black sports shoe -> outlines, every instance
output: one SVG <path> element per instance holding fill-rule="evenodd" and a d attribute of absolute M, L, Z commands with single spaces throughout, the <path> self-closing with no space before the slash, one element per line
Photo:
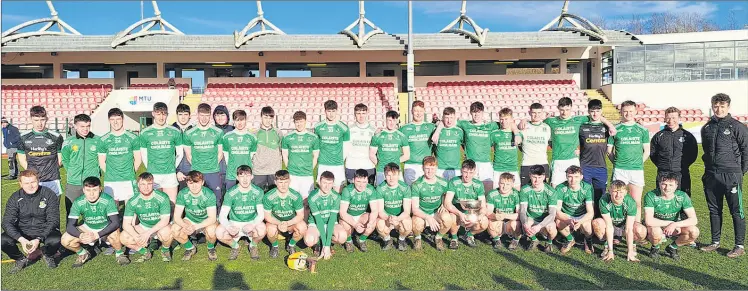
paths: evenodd
<path fill-rule="evenodd" d="M 418 251 L 422 250 L 422 239 L 420 238 L 415 238 L 414 241 L 414 250 Z"/>
<path fill-rule="evenodd" d="M 544 252 L 549 254 L 554 252 L 554 247 L 553 243 L 546 243 L 545 245 Z"/>
<path fill-rule="evenodd" d="M 186 250 L 184 251 L 184 255 L 182 259 L 183 261 L 187 261 L 190 260 L 193 255 L 197 253 L 197 251 L 196 247 L 191 248 L 193 249 Z M 148 253 L 150 253 L 149 251 Z"/>
<path fill-rule="evenodd" d="M 512 239 L 508 247 L 507 248 L 512 251 L 516 250 L 519 246 L 519 239 L 513 238 L 515 239 Z"/>
<path fill-rule="evenodd" d="M 355 252 L 354 251 L 355 249 L 352 242 L 348 242 L 348 241 L 344 243 L 344 249 L 349 253 Z"/>
<path fill-rule="evenodd" d="M 277 246 L 272 246 L 269 252 L 269 256 L 272 258 L 274 258 L 278 257 L 279 253 L 279 247 Z"/>
<path fill-rule="evenodd" d="M 435 238 L 435 246 L 437 251 L 443 251 L 445 250 L 445 246 L 444 242 L 442 238 Z"/>
<path fill-rule="evenodd" d="M 216 249 L 214 248 L 209 248 L 208 251 L 208 258 L 210 261 L 214 261 L 217 260 L 217 256 Z M 237 251 L 238 253 L 238 250 Z"/>
<path fill-rule="evenodd" d="M 88 261 L 90 257 L 90 253 L 87 251 L 85 251 L 85 253 L 81 255 L 78 255 L 75 262 L 72 265 L 73 268 L 77 268 L 81 267 Z"/>
<path fill-rule="evenodd" d="M 116 257 L 116 261 L 120 266 L 124 266 L 129 264 L 130 262 L 130 260 L 123 254 Z"/>
<path fill-rule="evenodd" d="M 385 250 L 389 250 L 393 248 L 393 244 L 392 239 L 390 239 L 385 241 L 384 240 L 382 250 L 387 251 Z"/>
<path fill-rule="evenodd" d="M 257 260 L 260 258 L 259 253 L 259 249 L 255 246 L 249 245 L 248 248 L 248 250 L 250 254 L 250 258 L 253 260 Z"/>
<path fill-rule="evenodd" d="M 312 247 L 313 251 L 313 255 L 316 257 L 320 257 L 321 255 L 322 245 L 321 247 L 321 242 L 317 244 L 316 244 Z"/>
<path fill-rule="evenodd" d="M 456 239 L 451 239 L 448 248 L 452 250 L 457 250 L 459 245 L 458 240 Z"/>
<path fill-rule="evenodd" d="M 15 274 L 19 272 L 27 266 L 29 262 L 27 258 L 28 257 L 23 257 L 20 259 L 15 261 L 15 265 L 14 266 L 9 272 L 11 274 Z"/>
<path fill-rule="evenodd" d="M 57 267 L 57 264 L 54 258 L 46 255 L 43 255 L 42 257 L 46 264 L 48 268 L 49 268 L 53 269 Z"/>
<path fill-rule="evenodd" d="M 575 240 L 573 239 L 569 241 L 568 241 L 562 245 L 560 251 L 562 255 L 564 255 L 571 251 L 575 244 Z"/>
<path fill-rule="evenodd" d="M 673 259 L 674 260 L 679 260 L 678 249 L 668 246 L 665 251 L 667 255 Z"/>
<path fill-rule="evenodd" d="M 397 246 L 397 250 L 400 251 L 406 251 L 407 243 L 405 240 L 402 240 L 398 239 Z"/>
<path fill-rule="evenodd" d="M 287 245 L 286 247 L 286 251 L 290 254 L 292 254 L 296 252 L 295 246 Z"/>
<path fill-rule="evenodd" d="M 466 245 L 467 245 L 472 248 L 476 247 L 476 244 L 474 236 L 467 236 L 466 239 Z"/>
<path fill-rule="evenodd" d="M 367 241 L 362 241 L 359 236 L 359 238 L 357 238 L 357 243 L 359 248 L 361 252 L 367 252 L 368 250 Z"/>
<path fill-rule="evenodd" d="M 531 242 L 527 249 L 529 251 L 533 251 L 538 249 L 539 241 L 540 240 L 531 240 Z"/>
<path fill-rule="evenodd" d="M 659 248 L 653 247 L 650 249 L 649 256 L 653 259 L 659 259 L 660 254 L 659 253 Z"/>

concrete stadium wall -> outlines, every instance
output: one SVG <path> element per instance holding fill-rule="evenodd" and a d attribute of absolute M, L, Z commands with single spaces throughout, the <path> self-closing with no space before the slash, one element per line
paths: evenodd
<path fill-rule="evenodd" d="M 85 84 L 107 84 L 114 85 L 114 79 L 108 78 L 96 78 L 94 79 L 3 79 L 2 81 L 3 85 L 34 85 L 38 84 L 49 85 L 62 85 Z"/>
<path fill-rule="evenodd" d="M 744 115 L 748 114 L 748 80 L 736 80 L 734 81 L 708 81 L 673 83 L 622 84 L 615 84 L 603 86 L 603 90 L 611 99 L 613 103 L 618 104 L 626 100 L 630 100 L 640 103 L 644 103 L 649 107 L 660 109 L 664 109 L 671 106 L 675 106 L 681 108 L 688 108 L 701 109 L 705 114 L 709 112 L 710 108 L 710 101 L 712 96 L 718 93 L 724 93 L 729 95 L 732 101 L 731 106 L 731 113 L 734 115 Z"/>
<path fill-rule="evenodd" d="M 562 80 L 573 79 L 573 74 L 537 74 L 535 75 L 472 75 L 455 77 L 457 76 L 421 76 L 416 78 L 415 83 L 415 87 L 426 87 L 428 82 L 439 82 L 462 81 L 491 81 L 514 80 Z"/>

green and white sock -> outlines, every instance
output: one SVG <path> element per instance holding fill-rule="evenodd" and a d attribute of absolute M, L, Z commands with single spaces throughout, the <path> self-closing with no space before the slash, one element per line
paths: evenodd
<path fill-rule="evenodd" d="M 532 241 L 537 241 L 538 240 L 536 236 L 532 236 L 530 237 Z"/>
<path fill-rule="evenodd" d="M 288 245 L 292 247 L 296 247 L 295 246 L 297 242 L 297 241 L 292 238 L 292 239 L 289 240 L 289 244 Z"/>
<path fill-rule="evenodd" d="M 349 243 L 353 242 L 352 241 L 352 237 L 350 235 L 348 236 L 347 237 L 346 242 Z"/>
<path fill-rule="evenodd" d="M 169 251 L 169 247 L 165 246 L 162 246 L 161 248 L 161 252 L 164 253 L 168 253 Z"/>
<path fill-rule="evenodd" d="M 277 240 L 273 242 L 272 243 L 272 247 L 278 247 L 279 245 L 278 241 Z"/>
<path fill-rule="evenodd" d="M 182 245 L 184 246 L 186 250 L 190 250 L 194 248 L 194 246 L 190 240 L 187 241 L 187 242 Z"/>
<path fill-rule="evenodd" d="M 360 237 L 359 235 L 359 239 L 361 242 L 365 242 L 367 240 L 368 236 L 366 235 L 361 235 Z"/>
<path fill-rule="evenodd" d="M 140 248 L 138 251 L 139 254 L 143 255 L 147 253 L 147 249 L 145 248 Z"/>
<path fill-rule="evenodd" d="M 502 236 L 495 236 L 494 238 L 493 236 L 493 241 L 499 241 L 501 237 Z"/>
<path fill-rule="evenodd" d="M 215 243 L 207 242 L 207 248 L 210 249 L 214 249 L 215 247 Z"/>
<path fill-rule="evenodd" d="M 124 254 L 124 249 L 123 248 L 115 250 L 115 256 L 118 257 Z"/>
<path fill-rule="evenodd" d="M 234 240 L 235 241 L 232 241 L 231 247 L 232 249 L 236 249 L 240 246 L 239 245 L 238 241 Z"/>
<path fill-rule="evenodd" d="M 573 237 L 571 234 L 567 235 L 566 238 L 567 242 L 569 242 L 575 239 Z"/>
<path fill-rule="evenodd" d="M 678 246 L 674 240 L 669 246 L 669 247 L 674 249 L 678 249 Z"/>
<path fill-rule="evenodd" d="M 450 234 L 450 239 L 452 240 L 456 240 L 458 239 L 458 235 L 456 234 Z"/>
<path fill-rule="evenodd" d="M 79 255 L 83 255 L 87 253 L 87 252 L 84 248 L 80 248 L 80 250 L 76 252 L 78 256 Z"/>

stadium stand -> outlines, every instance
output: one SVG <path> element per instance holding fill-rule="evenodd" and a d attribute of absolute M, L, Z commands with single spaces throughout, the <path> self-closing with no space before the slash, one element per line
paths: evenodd
<path fill-rule="evenodd" d="M 2 85 L 2 95 L 3 101 L 2 108 L 4 116 L 11 119 L 21 129 L 26 129 L 30 128 L 30 121 L 28 117 L 29 110 L 32 106 L 39 105 L 45 106 L 50 120 L 57 118 L 62 120 L 69 119 L 78 114 L 84 113 L 89 114 L 93 112 L 112 90 L 112 84 L 59 84 L 49 85 L 36 84 L 32 85 Z"/>
<path fill-rule="evenodd" d="M 661 123 L 665 122 L 665 109 L 653 108 L 648 107 L 645 103 L 642 103 L 637 104 L 638 113 L 637 115 L 641 123 L 646 124 L 657 123 Z M 681 122 L 704 122 L 708 121 L 709 117 L 700 109 L 684 108 L 680 108 L 681 112 Z M 617 104 L 615 108 L 620 109 L 620 104 Z M 737 119 L 741 122 L 743 120 Z"/>

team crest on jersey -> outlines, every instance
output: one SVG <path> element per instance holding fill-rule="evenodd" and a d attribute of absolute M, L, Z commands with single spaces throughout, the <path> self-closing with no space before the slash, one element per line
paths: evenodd
<path fill-rule="evenodd" d="M 46 208 L 47 204 L 46 203 L 46 199 L 41 201 L 40 200 L 39 207 L 39 208 L 43 209 Z"/>
<path fill-rule="evenodd" d="M 115 137 L 114 140 L 115 143 L 120 143 L 121 142 L 121 138 L 119 137 Z"/>
<path fill-rule="evenodd" d="M 78 146 L 77 145 L 73 145 L 72 147 L 72 151 L 77 152 L 78 150 Z"/>
<path fill-rule="evenodd" d="M 679 139 L 679 142 L 683 143 L 685 140 L 683 136 L 682 135 Z"/>
<path fill-rule="evenodd" d="M 145 208 L 150 208 L 151 206 L 151 202 L 146 202 L 145 204 Z"/>
<path fill-rule="evenodd" d="M 722 133 L 725 135 L 728 135 L 732 132 L 728 129 L 724 129 L 726 130 Z"/>
<path fill-rule="evenodd" d="M 243 138 L 244 137 L 241 136 L 237 137 L 237 142 L 239 142 L 239 143 L 243 142 Z"/>
<path fill-rule="evenodd" d="M 96 151 L 96 146 L 94 145 L 93 144 L 90 148 L 91 151 Z"/>
<path fill-rule="evenodd" d="M 242 196 L 242 201 L 245 202 L 247 201 L 247 197 L 246 196 Z"/>
<path fill-rule="evenodd" d="M 97 211 L 97 207 L 95 205 L 91 205 L 91 210 L 92 212 L 96 212 Z"/>
<path fill-rule="evenodd" d="M 393 139 L 392 135 L 388 135 L 388 140 L 392 140 Z"/>
<path fill-rule="evenodd" d="M 54 142 L 50 139 L 46 139 L 45 143 L 48 145 L 52 145 Z"/>
<path fill-rule="evenodd" d="M 157 136 L 164 136 L 164 132 L 162 131 L 157 131 Z"/>
<path fill-rule="evenodd" d="M 285 200 L 281 200 L 280 202 L 280 206 L 283 207 L 285 207 Z"/>
<path fill-rule="evenodd" d="M 198 202 L 197 199 L 192 199 L 191 202 L 192 205 L 195 206 L 199 203 Z"/>
<path fill-rule="evenodd" d="M 736 194 L 737 192 L 737 187 L 733 187 L 731 190 L 732 195 L 733 194 Z"/>
<path fill-rule="evenodd" d="M 201 136 L 204 137 L 206 136 L 207 132 L 201 132 Z"/>

